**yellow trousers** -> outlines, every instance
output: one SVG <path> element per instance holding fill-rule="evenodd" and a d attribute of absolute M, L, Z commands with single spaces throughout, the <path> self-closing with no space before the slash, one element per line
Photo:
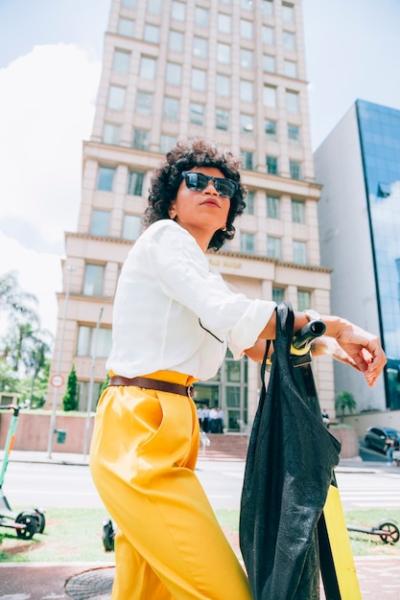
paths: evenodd
<path fill-rule="evenodd" d="M 115 542 L 116 568 L 112 600 L 252 600 L 247 578 L 216 519 L 208 500 L 194 472 L 199 444 L 199 428 L 195 403 L 188 397 L 130 386 L 114 386 L 106 389 L 99 400 L 90 452 L 90 467 L 93 479 L 104 504 L 118 528 Z M 175 372 L 161 371 L 147 376 L 187 385 L 194 379 Z"/>

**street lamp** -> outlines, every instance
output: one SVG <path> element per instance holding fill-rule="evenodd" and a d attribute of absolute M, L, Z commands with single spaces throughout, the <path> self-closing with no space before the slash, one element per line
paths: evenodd
<path fill-rule="evenodd" d="M 101 305 L 99 312 L 97 320 L 95 329 L 93 333 L 90 377 L 88 394 L 87 411 L 85 422 L 84 444 L 83 453 L 85 459 L 88 453 L 89 443 L 89 435 L 90 423 L 93 401 L 93 394 L 95 371 L 95 366 L 97 351 L 97 337 L 104 309 Z"/>
<path fill-rule="evenodd" d="M 67 311 L 70 292 L 70 285 L 71 273 L 76 269 L 71 265 L 66 265 L 65 270 L 66 270 L 65 293 L 63 312 L 60 335 L 59 348 L 55 368 L 55 372 L 58 376 L 61 370 L 61 366 L 65 333 L 65 328 L 67 315 Z M 50 421 L 48 437 L 48 458 L 52 459 L 53 439 L 56 427 L 56 413 L 58 401 L 59 386 L 53 386 L 52 407 L 52 411 Z"/>

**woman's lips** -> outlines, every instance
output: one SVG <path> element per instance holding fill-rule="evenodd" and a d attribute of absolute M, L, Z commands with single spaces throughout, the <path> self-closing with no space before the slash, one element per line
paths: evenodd
<path fill-rule="evenodd" d="M 213 200 L 209 199 L 211 200 L 207 200 L 201 203 L 201 205 L 207 205 L 214 206 L 218 208 L 220 208 L 220 207 L 217 201 Z"/>

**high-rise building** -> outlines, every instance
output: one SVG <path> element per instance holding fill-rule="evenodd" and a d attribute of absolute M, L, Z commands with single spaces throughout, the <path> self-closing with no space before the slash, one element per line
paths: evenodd
<path fill-rule="evenodd" d="M 320 221 L 322 261 L 333 268 L 332 283 L 332 311 L 348 318 L 380 336 L 388 358 L 388 363 L 384 376 L 374 388 L 369 388 L 359 375 L 338 365 L 335 370 L 336 390 L 352 391 L 360 411 L 375 409 L 382 411 L 400 409 L 400 111 L 358 99 L 315 152 L 316 175 L 324 187 L 320 205 Z"/>
<path fill-rule="evenodd" d="M 329 313 L 330 271 L 320 265 L 317 207 L 321 187 L 315 182 L 310 145 L 301 2 L 276 0 L 113 0 L 104 45 L 103 65 L 92 135 L 83 148 L 82 196 L 77 232 L 66 232 L 66 259 L 64 265 L 64 292 L 59 295 L 59 324 L 55 352 L 57 356 L 63 339 L 61 370 L 65 376 L 74 360 L 79 378 L 81 410 L 86 407 L 91 365 L 90 353 L 96 338 L 95 397 L 104 375 L 104 363 L 111 344 L 111 306 L 119 271 L 131 245 L 139 235 L 152 170 L 159 165 L 164 153 L 180 138 L 204 137 L 242 157 L 244 185 L 249 189 L 246 212 L 237 223 L 238 235 L 217 254 L 210 254 L 210 265 L 221 272 L 229 284 L 252 297 L 291 301 L 295 308 L 304 309 L 311 306 L 323 313 Z M 251 420 L 258 401 L 258 368 L 244 359 L 237 363 L 228 355 L 217 377 L 212 381 L 197 385 L 197 399 L 223 406 L 228 431 L 244 431 Z M 333 413 L 333 373 L 331 361 L 323 357 L 316 366 L 322 405 Z M 104 312 L 96 337 L 95 326 L 102 305 Z"/>

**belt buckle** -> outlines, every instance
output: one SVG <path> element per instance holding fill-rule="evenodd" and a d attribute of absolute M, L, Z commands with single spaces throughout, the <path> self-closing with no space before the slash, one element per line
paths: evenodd
<path fill-rule="evenodd" d="M 193 399 L 192 393 L 193 391 L 193 384 L 192 384 L 188 386 L 187 386 L 186 390 L 187 392 L 187 396 L 192 399 Z"/>

